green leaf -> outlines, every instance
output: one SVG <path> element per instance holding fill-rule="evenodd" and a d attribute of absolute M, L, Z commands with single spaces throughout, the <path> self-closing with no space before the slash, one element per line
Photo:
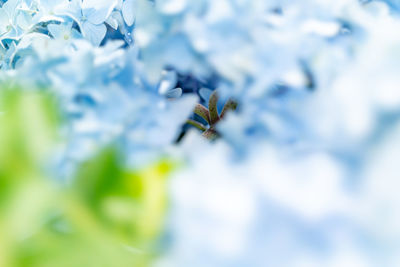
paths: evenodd
<path fill-rule="evenodd" d="M 198 129 L 202 131 L 206 131 L 207 130 L 206 126 L 205 126 L 202 124 L 194 120 L 189 119 L 189 120 L 186 121 L 186 123 L 193 126 Z"/>
<path fill-rule="evenodd" d="M 237 109 L 237 102 L 231 99 L 229 99 L 224 106 L 222 111 L 221 114 L 221 118 L 223 118 L 226 114 L 227 112 L 231 110 L 233 111 Z"/>
<path fill-rule="evenodd" d="M 138 169 L 127 169 L 119 151 L 114 148 L 107 148 L 77 167 L 76 175 L 70 179 L 68 185 L 60 186 L 56 181 L 56 177 L 49 177 L 52 173 L 51 157 L 58 147 L 59 116 L 52 96 L 43 92 L 0 87 L 0 255 L 0 267 L 15 266 L 27 267 L 114 266 L 149 266 L 158 252 L 155 245 L 163 230 L 167 208 L 167 176 L 176 168 L 176 163 L 163 159 Z"/>
<path fill-rule="evenodd" d="M 28 91 L 23 91 L 17 88 L 2 87 L 0 95 L 0 133 L 0 172 L 8 172 L 14 176 L 18 173 L 25 175 L 33 171 L 37 171 L 48 158 L 51 151 L 57 140 L 57 127 L 59 123 L 58 113 L 54 102 L 54 98 L 48 94 L 42 92 Z"/>
<path fill-rule="evenodd" d="M 207 123 L 211 124 L 210 121 L 210 115 L 208 110 L 207 109 L 207 108 L 200 104 L 198 104 L 195 106 L 194 113 L 196 114 L 203 118 Z"/>
<path fill-rule="evenodd" d="M 152 252 L 149 247 L 162 229 L 163 222 L 166 210 L 166 187 L 167 177 L 174 167 L 172 162 L 164 160 L 138 170 L 126 170 L 123 166 L 124 161 L 116 149 L 109 148 L 102 151 L 99 155 L 83 164 L 79 170 L 73 188 L 74 194 L 84 203 L 88 210 L 92 211 L 98 222 L 105 227 L 113 229 L 114 233 L 122 239 L 147 253 Z"/>
<path fill-rule="evenodd" d="M 211 95 L 209 101 L 209 109 L 210 121 L 210 125 L 214 125 L 215 123 L 219 121 L 220 118 L 219 118 L 217 106 L 219 97 L 216 91 L 214 91 Z"/>

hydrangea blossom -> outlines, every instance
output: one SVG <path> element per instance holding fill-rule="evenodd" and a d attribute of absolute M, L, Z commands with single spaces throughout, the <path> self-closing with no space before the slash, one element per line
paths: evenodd
<path fill-rule="evenodd" d="M 62 187 L 73 183 L 80 165 L 107 146 L 116 146 L 123 155 L 123 165 L 130 168 L 145 169 L 166 158 L 174 158 L 180 166 L 167 185 L 171 206 L 164 220 L 156 223 L 166 225 L 163 234 L 153 238 L 161 249 L 147 248 L 146 253 L 160 255 L 152 264 L 159 266 L 393 266 L 399 262 L 397 216 L 399 198 L 396 193 L 400 92 L 398 88 L 400 33 L 399 1 L 241 0 L 9 0 L 0 2 L 0 81 L 4 84 L 17 84 L 25 89 L 50 92 L 57 98 L 63 119 L 58 131 L 63 141 L 44 170 L 50 169 Z M 124 218 L 124 203 L 112 211 Z M 204 138 L 206 131 L 213 133 L 213 142 Z M 161 192 L 160 183 L 154 183 L 154 191 Z M 139 251 L 122 243 L 132 251 Z"/>

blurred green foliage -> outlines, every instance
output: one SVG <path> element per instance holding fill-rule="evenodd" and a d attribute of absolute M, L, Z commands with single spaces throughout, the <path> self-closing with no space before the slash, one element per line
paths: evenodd
<path fill-rule="evenodd" d="M 60 121 L 55 102 L 51 95 L 35 91 L 24 91 L 17 88 L 6 87 L 0 90 L 0 267 L 12 267 L 17 266 L 34 267 L 148 266 L 157 253 L 156 242 L 163 228 L 163 219 L 166 209 L 166 178 L 173 168 L 173 164 L 166 160 L 140 170 L 126 170 L 123 166 L 119 153 L 113 148 L 104 149 L 101 153 L 79 166 L 76 176 L 68 186 L 58 184 L 54 177 L 49 177 L 48 161 L 57 146 L 61 141 L 57 134 Z"/>

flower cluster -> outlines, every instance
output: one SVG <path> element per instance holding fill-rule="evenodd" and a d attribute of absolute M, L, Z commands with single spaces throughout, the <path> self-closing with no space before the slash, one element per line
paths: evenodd
<path fill-rule="evenodd" d="M 55 97 L 62 120 L 56 127 L 61 140 L 44 166 L 46 174 L 65 187 L 85 179 L 80 173 L 83 164 L 111 145 L 120 155 L 119 168 L 142 170 L 171 158 L 178 166 L 168 183 L 161 183 L 151 174 L 149 180 L 156 193 L 167 191 L 171 207 L 165 215 L 143 217 L 158 220 L 157 237 L 145 236 L 157 245 L 140 248 L 153 255 L 152 264 L 166 266 L 391 266 L 399 262 L 397 217 L 400 200 L 397 193 L 400 116 L 400 52 L 400 0 L 52 0 L 2 0 L 0 4 L 0 83 L 24 88 L 29 93 L 40 91 Z M 111 190 L 107 198 L 119 198 L 111 220 L 131 212 L 140 220 L 137 204 L 122 202 L 136 193 L 122 194 L 124 185 L 118 185 L 118 191 Z M 139 203 L 152 203 L 151 194 L 145 193 Z M 116 245 L 127 241 L 118 235 Z M 139 179 L 135 186 L 146 183 Z M 99 205 L 99 214 L 105 213 Z"/>

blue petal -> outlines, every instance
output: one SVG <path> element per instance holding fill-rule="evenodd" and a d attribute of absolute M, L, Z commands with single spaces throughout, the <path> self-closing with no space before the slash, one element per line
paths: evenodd
<path fill-rule="evenodd" d="M 135 17 L 135 0 L 125 0 L 122 7 L 122 12 L 125 23 L 129 26 L 130 26 L 134 23 Z"/>
<path fill-rule="evenodd" d="M 98 46 L 100 45 L 106 34 L 107 29 L 105 25 L 104 24 L 96 25 L 93 24 L 89 22 L 87 22 L 82 24 L 82 33 L 84 37 L 90 41 L 93 45 Z"/>

